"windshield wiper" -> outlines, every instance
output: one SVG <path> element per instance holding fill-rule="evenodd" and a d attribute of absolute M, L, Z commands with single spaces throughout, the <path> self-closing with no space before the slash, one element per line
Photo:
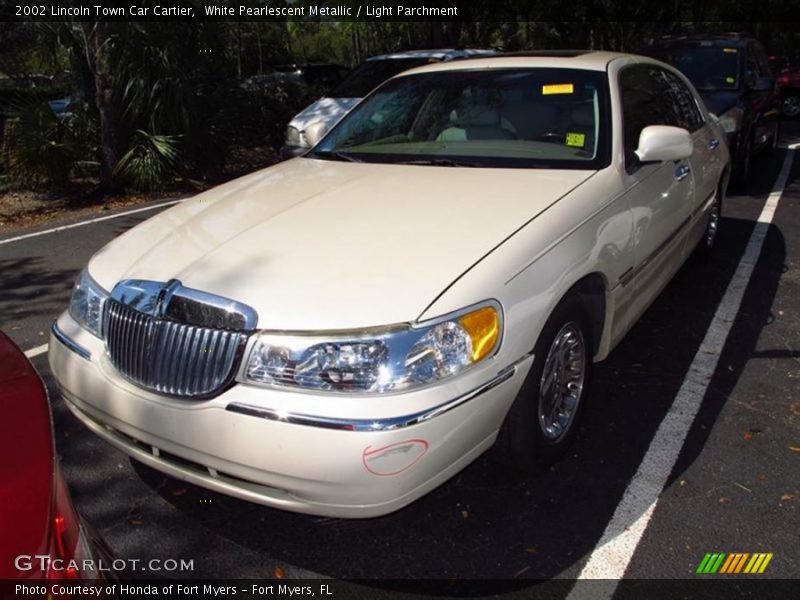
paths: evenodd
<path fill-rule="evenodd" d="M 458 167 L 479 167 L 484 166 L 478 163 L 447 158 L 434 158 L 432 159 L 423 159 L 404 161 L 400 161 L 393 164 L 412 165 L 426 165 L 435 166 Z"/>
<path fill-rule="evenodd" d="M 312 153 L 312 156 L 319 158 L 361 163 L 363 160 L 357 158 L 347 153 L 336 151 L 320 151 Z"/>

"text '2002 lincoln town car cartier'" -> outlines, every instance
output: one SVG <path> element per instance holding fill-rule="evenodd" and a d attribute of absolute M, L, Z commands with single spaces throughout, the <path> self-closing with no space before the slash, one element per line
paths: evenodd
<path fill-rule="evenodd" d="M 506 56 L 426 66 L 398 75 L 369 95 L 307 154 L 200 194 L 126 232 L 95 255 L 76 283 L 70 306 L 53 326 L 49 361 L 69 407 L 90 429 L 141 462 L 171 475 L 217 491 L 277 508 L 338 517 L 372 517 L 399 509 L 446 481 L 501 438 L 508 458 L 524 470 L 533 470 L 561 455 L 575 436 L 577 420 L 589 394 L 590 363 L 604 359 L 695 249 L 709 249 L 714 243 L 730 161 L 724 135 L 687 80 L 674 69 L 649 59 L 607 52 L 552 56 Z"/>

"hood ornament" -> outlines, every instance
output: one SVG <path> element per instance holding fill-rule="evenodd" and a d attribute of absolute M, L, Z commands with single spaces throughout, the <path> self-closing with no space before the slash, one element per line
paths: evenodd
<path fill-rule="evenodd" d="M 111 298 L 132 309 L 159 319 L 216 329 L 240 331 L 249 331 L 254 330 L 258 321 L 258 315 L 252 307 L 234 300 L 199 290 L 186 287 L 177 279 L 172 279 L 167 282 L 133 279 L 126 279 L 118 283 L 111 292 Z"/>

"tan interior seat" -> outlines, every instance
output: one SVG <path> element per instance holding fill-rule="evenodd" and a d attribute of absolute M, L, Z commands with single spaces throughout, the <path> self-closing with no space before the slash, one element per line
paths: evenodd
<path fill-rule="evenodd" d="M 480 105 L 476 105 L 463 110 L 453 110 L 450 115 L 450 126 L 445 129 L 437 136 L 436 141 L 444 142 L 478 140 L 494 140 L 515 139 L 513 133 L 502 127 L 500 115 L 495 109 Z"/>

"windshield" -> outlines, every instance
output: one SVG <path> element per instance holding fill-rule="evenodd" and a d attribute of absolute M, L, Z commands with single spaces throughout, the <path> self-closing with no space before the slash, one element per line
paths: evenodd
<path fill-rule="evenodd" d="M 389 59 L 369 60 L 364 62 L 355 69 L 331 92 L 330 97 L 348 98 L 360 98 L 365 96 L 379 85 L 388 79 L 406 70 L 434 62 L 439 60 L 432 58 L 417 58 Z"/>
<path fill-rule="evenodd" d="M 737 89 L 739 85 L 739 52 L 737 48 L 717 46 L 709 46 L 705 47 L 678 47 L 665 50 L 660 58 L 666 62 L 674 66 L 686 76 L 698 90 L 714 90 Z"/>
<path fill-rule="evenodd" d="M 404 76 L 389 81 L 357 106 L 316 147 L 309 157 L 354 161 L 494 167 L 523 167 L 596 169 L 606 164 L 609 151 L 607 86 L 605 73 L 572 69 L 527 69 L 455 70 Z"/>

